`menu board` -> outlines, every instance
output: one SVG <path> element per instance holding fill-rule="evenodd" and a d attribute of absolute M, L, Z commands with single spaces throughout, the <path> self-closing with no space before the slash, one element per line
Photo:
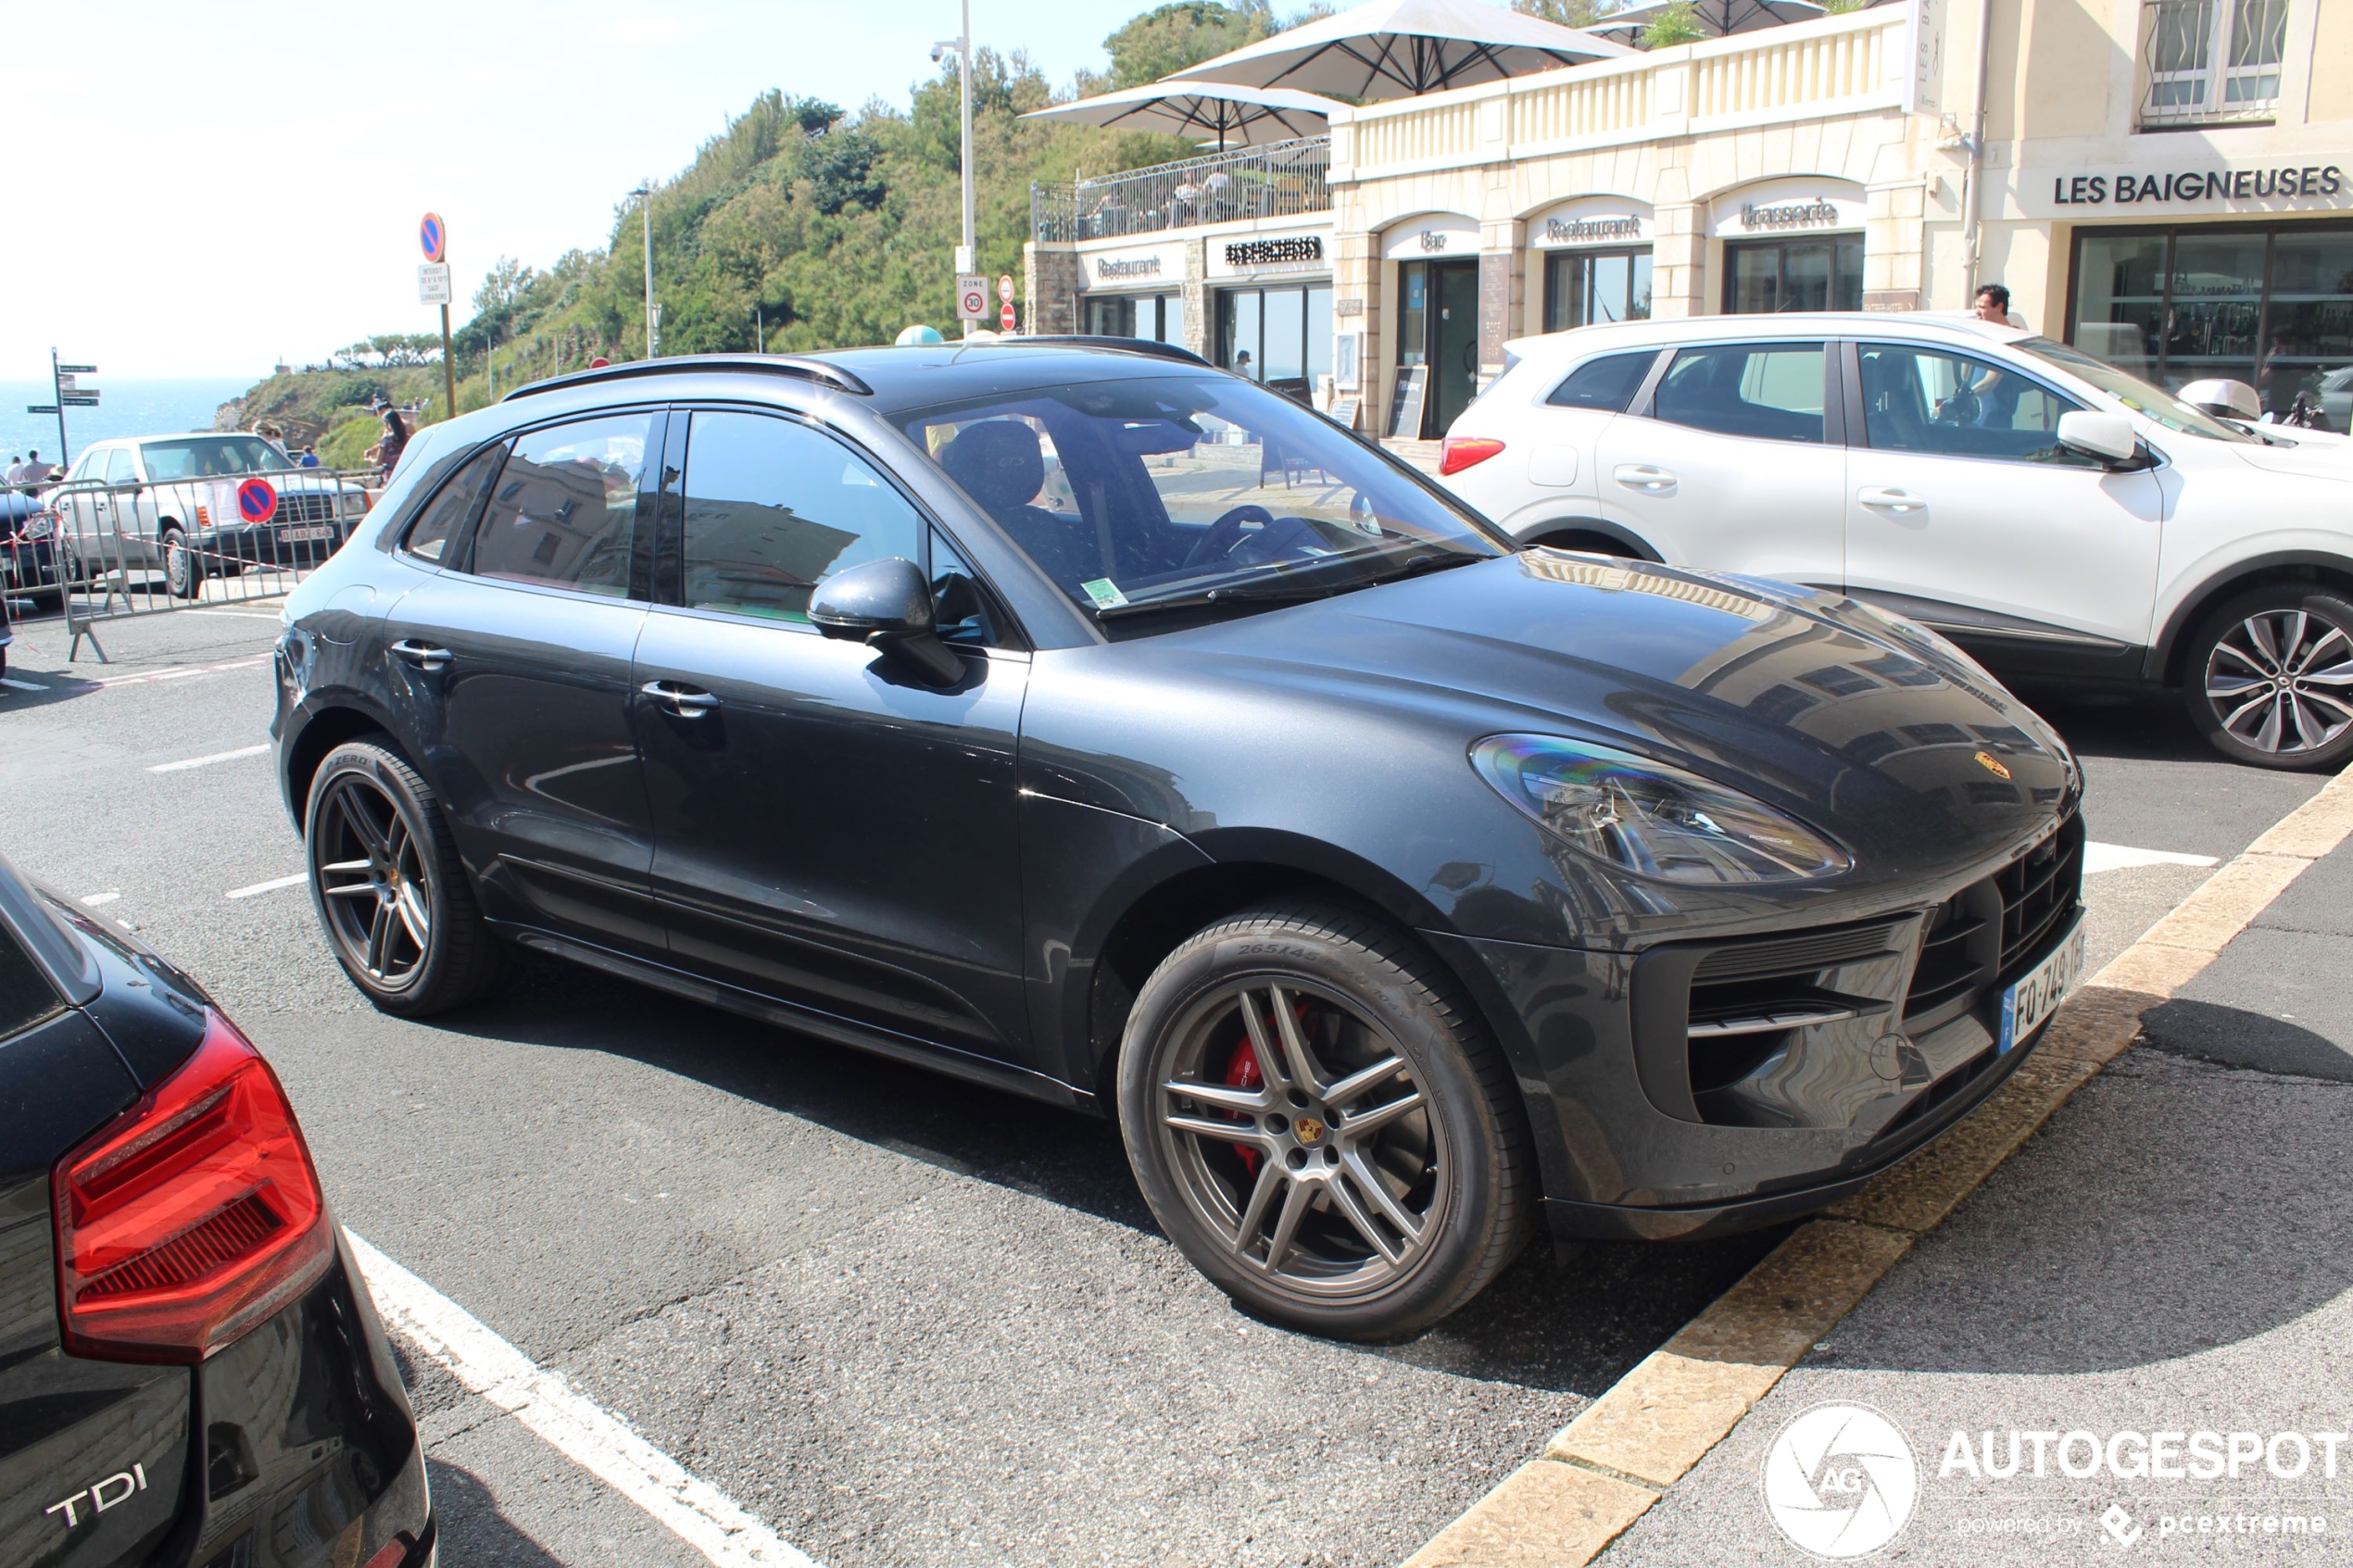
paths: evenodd
<path fill-rule="evenodd" d="M 1387 433 L 1391 438 L 1418 439 L 1421 433 L 1427 393 L 1428 370 L 1427 364 L 1399 368 L 1392 389 L 1392 401 Z"/>

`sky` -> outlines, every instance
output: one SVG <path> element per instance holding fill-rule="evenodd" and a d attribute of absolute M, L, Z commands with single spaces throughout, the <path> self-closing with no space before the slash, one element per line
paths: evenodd
<path fill-rule="evenodd" d="M 958 32 L 958 0 L 477 0 L 466 5 L 264 4 L 252 0 L 78 0 L 72 5 L 10 7 L 0 164 L 11 233 L 0 247 L 0 380 L 47 379 L 50 347 L 114 377 L 262 376 L 279 360 L 304 364 L 371 332 L 436 331 L 437 312 L 417 302 L 418 221 L 430 209 L 446 219 L 459 322 L 480 278 L 501 254 L 544 267 L 569 248 L 602 246 L 623 195 L 646 176 L 670 177 L 761 92 L 775 87 L 855 107 L 875 95 L 904 108 L 913 84 L 934 73 L 929 46 Z M 976 45 L 1026 51 L 1052 82 L 1106 66 L 1100 41 L 1154 0 L 971 0 Z"/>

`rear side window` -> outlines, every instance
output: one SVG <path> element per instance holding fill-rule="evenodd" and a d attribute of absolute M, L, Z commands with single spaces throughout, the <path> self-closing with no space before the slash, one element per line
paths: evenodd
<path fill-rule="evenodd" d="M 860 458 L 833 438 L 786 420 L 749 413 L 700 411 L 693 415 L 685 476 L 684 601 L 687 607 L 803 623 L 814 586 L 847 567 L 892 557 L 919 561 L 926 525 L 917 510 Z"/>
<path fill-rule="evenodd" d="M 619 598 L 628 596 L 634 522 L 653 420 L 648 413 L 610 416 L 530 432 L 518 439 L 499 473 L 476 533 L 470 568 L 477 575 L 555 586 Z"/>
<path fill-rule="evenodd" d="M 104 479 L 107 484 L 127 484 L 136 483 L 138 478 L 134 458 L 128 448 L 116 448 L 108 453 Z"/>
<path fill-rule="evenodd" d="M 455 558 L 453 546 L 460 544 L 484 490 L 497 473 L 507 454 L 503 444 L 487 448 L 467 462 L 441 486 L 409 528 L 402 546 L 411 554 L 440 564 Z"/>
<path fill-rule="evenodd" d="M 1658 355 L 1653 349 L 1640 352 L 1611 355 L 1587 361 L 1576 368 L 1546 399 L 1550 406 L 1624 412 Z"/>
<path fill-rule="evenodd" d="M 49 981 L 19 943 L 14 934 L 6 925 L 0 925 L 0 1041 L 11 1037 L 36 1022 L 59 1010 L 63 1003 Z"/>
<path fill-rule="evenodd" d="M 1760 439 L 1818 444 L 1824 440 L 1825 375 L 1826 357 L 1823 344 L 1774 343 L 1748 345 L 1714 345 L 1679 350 L 1654 395 L 1654 416 L 1661 420 L 1723 434 Z"/>

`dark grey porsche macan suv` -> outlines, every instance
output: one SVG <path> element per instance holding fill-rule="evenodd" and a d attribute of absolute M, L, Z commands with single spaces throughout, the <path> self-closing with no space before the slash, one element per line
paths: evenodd
<path fill-rule="evenodd" d="M 328 940 L 352 980 L 385 1010 L 426 1015 L 481 995 L 515 944 L 993 1085 L 1116 1115 L 1153 1213 L 1205 1274 L 1254 1311 L 1334 1336 L 1390 1337 L 1427 1325 L 1478 1292 L 1543 1218 L 1564 1236 L 1695 1237 L 1825 1204 L 1945 1128 L 2012 1070 L 2081 966 L 2079 770 L 2053 733 L 1941 638 L 1848 601 L 1788 586 L 1515 546 L 1405 468 L 1290 400 L 1172 351 L 1036 341 L 628 365 L 540 384 L 426 433 L 361 533 L 291 597 L 279 658 L 278 759 Z"/>

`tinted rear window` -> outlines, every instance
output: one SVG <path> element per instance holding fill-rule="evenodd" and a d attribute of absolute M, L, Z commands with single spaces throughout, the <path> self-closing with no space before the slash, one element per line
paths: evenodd
<path fill-rule="evenodd" d="M 1601 357 L 1578 366 L 1546 400 L 1551 406 L 1598 409 L 1623 413 L 1657 357 L 1655 349 Z"/>
<path fill-rule="evenodd" d="M 59 1010 L 64 1004 L 44 972 L 39 969 L 5 925 L 0 925 L 0 1041 L 12 1036 L 32 1023 Z"/>

